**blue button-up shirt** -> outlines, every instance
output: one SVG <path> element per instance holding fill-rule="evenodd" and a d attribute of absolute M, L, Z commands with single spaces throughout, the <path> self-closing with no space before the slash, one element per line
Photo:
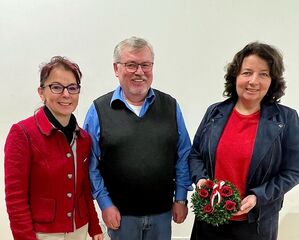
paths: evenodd
<path fill-rule="evenodd" d="M 94 104 L 92 104 L 87 113 L 83 127 L 91 135 L 92 141 L 92 148 L 89 168 L 89 172 L 92 188 L 93 197 L 96 199 L 99 205 L 102 210 L 113 205 L 113 203 L 105 186 L 104 181 L 99 170 L 99 166 L 101 163 L 101 150 L 99 145 L 100 133 L 100 127 L 98 115 Z M 176 164 L 176 183 L 175 200 L 185 200 L 187 197 L 187 191 L 192 189 L 188 161 L 188 156 L 191 148 L 191 144 L 190 140 L 179 105 L 177 103 L 176 111 L 176 115 L 179 137 L 177 145 L 177 152 L 178 158 Z M 151 88 L 142 106 L 139 117 L 143 117 L 151 104 L 153 104 L 155 97 L 154 91 Z M 120 100 L 124 103 L 127 108 L 134 112 L 124 98 L 122 88 L 119 86 L 114 92 L 111 101 L 110 106 L 113 101 Z"/>

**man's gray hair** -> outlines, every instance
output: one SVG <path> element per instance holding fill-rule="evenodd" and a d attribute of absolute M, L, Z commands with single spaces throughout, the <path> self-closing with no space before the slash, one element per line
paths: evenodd
<path fill-rule="evenodd" d="M 149 48 L 152 56 L 152 61 L 154 61 L 154 53 L 152 45 L 147 41 L 145 39 L 133 36 L 129 38 L 124 40 L 117 44 L 114 50 L 113 59 L 114 63 L 120 62 L 121 60 L 121 54 L 124 47 L 128 47 L 132 49 L 133 51 L 136 50 L 143 49 L 141 48 L 147 47 Z"/>

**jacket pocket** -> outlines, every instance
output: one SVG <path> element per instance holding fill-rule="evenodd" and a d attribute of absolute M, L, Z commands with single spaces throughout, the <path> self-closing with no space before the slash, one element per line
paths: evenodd
<path fill-rule="evenodd" d="M 34 222 L 36 222 L 49 223 L 54 221 L 55 217 L 56 202 L 55 199 L 39 198 L 35 198 L 31 200 L 31 205 L 30 203 L 31 208 L 32 218 Z"/>
<path fill-rule="evenodd" d="M 88 214 L 87 205 L 85 198 L 84 194 L 83 196 L 82 194 L 78 199 L 78 209 L 79 215 L 81 218 L 85 218 Z"/>

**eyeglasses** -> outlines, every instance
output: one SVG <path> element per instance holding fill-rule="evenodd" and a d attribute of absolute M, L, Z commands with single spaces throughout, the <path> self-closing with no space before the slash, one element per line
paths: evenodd
<path fill-rule="evenodd" d="M 78 84 L 71 84 L 67 86 L 63 86 L 62 84 L 58 83 L 55 83 L 51 84 L 43 86 L 43 88 L 48 87 L 49 87 L 52 93 L 56 94 L 60 94 L 64 92 L 64 89 L 67 89 L 68 93 L 71 94 L 76 94 L 80 93 L 80 87 L 82 87 Z"/>
<path fill-rule="evenodd" d="M 139 63 L 131 62 L 124 63 L 120 62 L 117 62 L 117 64 L 123 64 L 128 72 L 133 73 L 135 73 L 138 69 L 140 65 L 143 72 L 147 72 L 151 71 L 153 66 L 153 62 L 146 62 L 138 64 Z"/>

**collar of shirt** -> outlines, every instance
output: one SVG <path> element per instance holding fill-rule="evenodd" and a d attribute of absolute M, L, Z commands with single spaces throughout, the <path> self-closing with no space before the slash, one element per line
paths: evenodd
<path fill-rule="evenodd" d="M 155 95 L 153 90 L 154 89 L 150 88 L 141 109 L 139 117 L 143 117 L 146 112 L 151 104 L 153 103 L 155 99 Z M 134 112 L 132 108 L 129 105 L 125 99 L 123 93 L 123 91 L 120 85 L 114 92 L 112 98 L 111 97 L 110 107 L 114 101 L 120 101 L 124 103 L 127 108 Z"/>

